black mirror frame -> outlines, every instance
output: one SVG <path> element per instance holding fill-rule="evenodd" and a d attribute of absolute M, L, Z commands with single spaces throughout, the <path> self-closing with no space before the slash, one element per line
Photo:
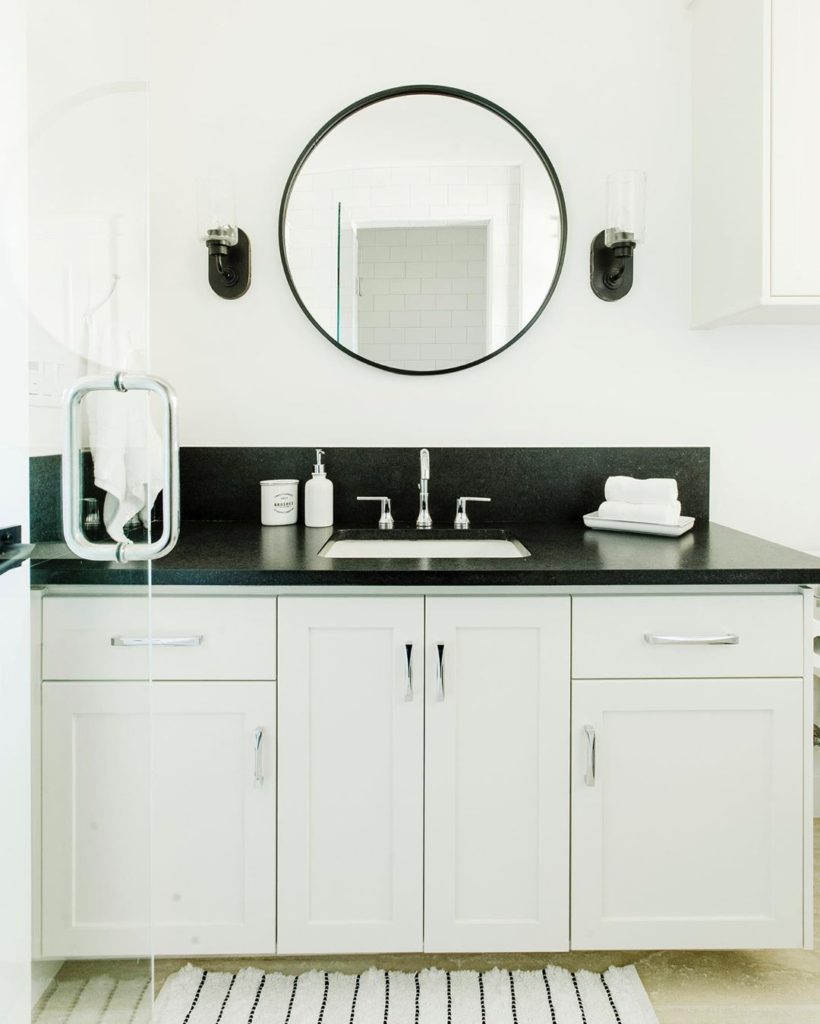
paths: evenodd
<path fill-rule="evenodd" d="M 325 338 L 351 358 L 385 371 L 410 376 L 426 376 L 450 373 L 474 367 L 499 355 L 521 338 L 541 315 L 552 297 L 563 267 L 567 240 L 567 216 L 563 191 L 552 163 L 535 136 L 514 116 L 493 102 L 476 94 L 452 87 L 437 85 L 406 85 L 379 91 L 350 104 L 325 123 L 311 139 L 300 154 L 287 179 L 281 201 L 278 222 L 279 250 L 286 279 L 295 299 L 307 318 Z M 517 334 L 501 347 L 479 359 L 453 367 L 431 370 L 411 370 L 378 363 L 351 351 L 330 335 L 315 319 L 302 300 L 292 275 L 285 248 L 285 223 L 289 201 L 297 177 L 310 155 L 323 139 L 337 126 L 352 115 L 370 106 L 388 99 L 410 95 L 435 95 L 451 97 L 475 104 L 498 116 L 518 132 L 537 154 L 554 187 L 559 207 L 561 236 L 559 252 L 554 276 L 543 301 L 530 320 Z"/>

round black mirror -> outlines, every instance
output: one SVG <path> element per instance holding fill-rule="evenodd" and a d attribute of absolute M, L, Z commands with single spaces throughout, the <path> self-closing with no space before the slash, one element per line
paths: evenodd
<path fill-rule="evenodd" d="M 566 244 L 566 209 L 560 184 L 549 158 L 534 136 L 512 115 L 480 96 L 447 87 L 422 85 L 395 88 L 366 97 L 341 111 L 318 131 L 303 150 L 288 178 L 280 208 L 279 243 L 286 277 L 300 307 L 323 335 L 349 355 L 392 372 L 411 374 L 444 373 L 471 366 L 497 355 L 523 335 L 545 309 L 560 276 Z"/>

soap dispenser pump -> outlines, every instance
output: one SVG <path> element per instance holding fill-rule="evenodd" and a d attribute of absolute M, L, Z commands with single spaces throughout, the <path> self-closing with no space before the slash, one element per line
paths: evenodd
<path fill-rule="evenodd" d="M 321 449 L 316 449 L 316 461 L 313 467 L 312 477 L 305 486 L 305 526 L 310 527 L 327 527 L 333 525 L 333 485 L 326 475 L 322 459 L 325 452 Z"/>

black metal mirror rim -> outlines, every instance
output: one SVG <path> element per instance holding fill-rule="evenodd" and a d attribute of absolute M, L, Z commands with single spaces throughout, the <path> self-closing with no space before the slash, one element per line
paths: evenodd
<path fill-rule="evenodd" d="M 393 373 L 414 376 L 424 376 L 450 373 L 476 366 L 500 354 L 521 338 L 541 315 L 552 297 L 563 267 L 567 237 L 567 215 L 563 192 L 555 170 L 544 149 L 535 137 L 515 116 L 485 97 L 457 88 L 439 85 L 422 84 L 394 87 L 371 94 L 345 107 L 324 124 L 309 141 L 297 159 L 287 179 L 280 206 L 278 226 L 280 256 L 288 284 L 299 306 L 307 318 L 324 337 L 347 355 L 369 365 Z M 510 125 L 527 141 L 539 158 L 550 179 L 555 191 L 559 209 L 561 237 L 557 262 L 553 279 L 541 304 L 534 314 L 518 333 L 501 347 L 476 360 L 456 366 L 431 370 L 412 370 L 390 366 L 365 358 L 342 345 L 319 324 L 301 298 L 288 261 L 285 240 L 285 224 L 290 197 L 299 173 L 314 150 L 331 131 L 348 118 L 372 105 L 389 99 L 412 95 L 436 95 L 449 97 L 472 103 L 495 114 Z"/>

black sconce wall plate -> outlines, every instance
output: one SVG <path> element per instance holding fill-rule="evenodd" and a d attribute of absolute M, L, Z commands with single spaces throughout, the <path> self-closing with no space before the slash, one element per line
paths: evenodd
<path fill-rule="evenodd" d="M 251 255 L 249 238 L 242 228 L 237 228 L 238 240 L 234 246 L 217 245 L 209 246 L 208 261 L 208 278 L 210 286 L 215 293 L 224 299 L 234 299 L 246 294 L 251 282 Z"/>
<path fill-rule="evenodd" d="M 605 232 L 601 231 L 593 240 L 590 249 L 590 285 L 596 296 L 605 301 L 615 301 L 624 297 L 631 289 L 633 281 L 633 264 L 634 242 L 628 242 L 609 247 L 605 243 Z"/>

